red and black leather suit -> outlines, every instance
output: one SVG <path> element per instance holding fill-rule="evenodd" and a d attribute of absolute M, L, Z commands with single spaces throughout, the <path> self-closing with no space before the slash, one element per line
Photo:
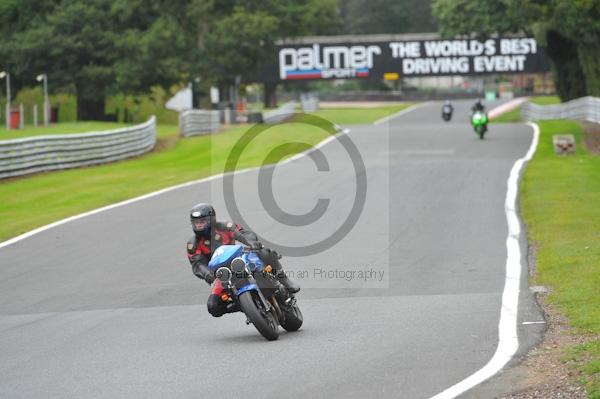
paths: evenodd
<path fill-rule="evenodd" d="M 208 312 L 215 317 L 219 317 L 226 313 L 237 311 L 237 308 L 229 307 L 228 309 L 227 303 L 221 300 L 221 295 L 223 288 L 219 280 L 214 278 L 213 273 L 208 269 L 208 264 L 214 251 L 221 245 L 233 244 L 237 241 L 249 246 L 259 241 L 255 233 L 231 222 L 225 222 L 217 221 L 212 231 L 213 236 L 211 242 L 211 237 L 203 235 L 195 235 L 190 238 L 187 244 L 187 252 L 188 258 L 192 266 L 192 271 L 197 277 L 206 281 L 212 285 L 212 290 L 207 302 Z M 276 271 L 281 270 L 281 266 L 279 262 L 279 257 L 276 252 L 264 248 L 257 253 L 265 264 L 270 264 Z"/>

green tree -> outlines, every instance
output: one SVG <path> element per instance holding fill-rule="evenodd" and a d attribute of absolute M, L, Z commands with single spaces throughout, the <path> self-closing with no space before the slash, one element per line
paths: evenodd
<path fill-rule="evenodd" d="M 600 96 L 600 14 L 600 0 L 434 0 L 433 12 L 438 21 L 441 33 L 446 36 L 464 35 L 486 37 L 493 34 L 514 33 L 534 34 L 542 46 L 546 47 L 553 66 L 556 87 L 559 95 L 564 101 L 588 94 Z"/>
<path fill-rule="evenodd" d="M 196 75 L 201 76 L 205 84 L 216 84 L 223 88 L 227 87 L 235 81 L 236 76 L 244 77 L 255 73 L 261 64 L 274 60 L 274 47 L 277 40 L 306 35 L 325 34 L 335 32 L 339 25 L 336 0 L 231 0 L 227 1 L 207 0 L 192 0 L 189 14 L 193 20 L 197 21 L 199 27 L 196 31 L 197 43 L 196 62 L 192 69 Z M 267 105 L 274 105 L 274 85 L 266 85 Z"/>
<path fill-rule="evenodd" d="M 519 15 L 511 15 L 511 7 L 506 1 L 500 0 L 435 0 L 432 6 L 433 13 L 437 19 L 440 31 L 443 36 L 450 36 L 463 35 L 474 36 L 483 39 L 495 34 L 502 34 L 520 31 L 523 24 Z"/>
<path fill-rule="evenodd" d="M 589 95 L 600 96 L 600 0 L 553 0 L 553 8 L 552 19 L 550 23 L 553 28 L 562 35 L 571 41 L 575 48 L 578 56 L 578 60 L 585 79 L 585 85 L 586 91 Z"/>
<path fill-rule="evenodd" d="M 546 40 L 547 45 L 547 53 L 553 62 L 553 67 L 554 79 L 556 90 L 562 100 L 566 101 L 584 96 L 587 94 L 586 86 L 586 79 L 582 78 L 584 75 L 582 69 L 576 44 L 559 33 L 555 30 L 548 30 L 543 34 L 542 38 Z"/>
<path fill-rule="evenodd" d="M 261 63 L 274 56 L 274 43 L 280 39 L 310 34 L 324 34 L 336 31 L 338 21 L 337 0 L 86 0 L 0 0 L 0 31 L 3 35 L 0 44 L 0 57 L 3 67 L 19 78 L 14 82 L 18 86 L 35 85 L 34 76 L 40 73 L 47 73 L 53 89 L 69 89 L 77 94 L 78 119 L 103 119 L 105 97 L 116 94 L 136 94 L 147 92 L 151 86 L 158 85 L 165 87 L 200 76 L 205 84 L 230 85 L 238 75 L 245 76 L 256 71 Z"/>
<path fill-rule="evenodd" d="M 344 34 L 384 34 L 426 32 L 435 32 L 437 28 L 431 13 L 431 0 L 339 0 L 339 6 L 342 22 L 339 33 Z"/>
<path fill-rule="evenodd" d="M 106 96 L 118 93 L 134 94 L 147 91 L 152 84 L 167 87 L 180 80 L 185 67 L 182 55 L 189 46 L 180 21 L 186 17 L 185 10 L 181 12 L 182 1 L 104 0 L 90 0 L 83 2 L 75 0 L 35 1 L 28 0 L 24 2 L 9 0 L 1 3 L 4 39 L 0 43 L 0 53 L 6 68 L 21 79 L 20 85 L 32 85 L 34 76 L 39 73 L 48 73 L 52 88 L 71 88 L 77 96 L 78 120 L 103 119 Z"/>

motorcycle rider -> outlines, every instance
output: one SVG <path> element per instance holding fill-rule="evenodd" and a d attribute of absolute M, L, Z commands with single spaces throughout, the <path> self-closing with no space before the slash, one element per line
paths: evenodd
<path fill-rule="evenodd" d="M 445 101 L 442 107 L 442 114 L 444 115 L 448 115 L 450 116 L 453 112 L 453 107 L 449 100 L 445 100 Z"/>
<path fill-rule="evenodd" d="M 208 268 L 208 264 L 214 251 L 222 244 L 233 244 L 238 241 L 254 250 L 258 250 L 257 254 L 265 265 L 271 265 L 278 280 L 292 293 L 298 292 L 301 288 L 286 276 L 279 261 L 280 256 L 274 251 L 263 247 L 255 233 L 231 222 L 216 221 L 216 212 L 210 204 L 199 203 L 190 210 L 190 219 L 194 233 L 187 243 L 187 254 L 194 274 L 199 278 L 204 280 L 213 287 L 207 302 L 208 312 L 215 317 L 219 317 L 226 313 L 236 312 L 240 309 L 235 304 L 227 303 L 221 300 L 221 295 L 223 288 L 221 283 Z"/>
<path fill-rule="evenodd" d="M 473 113 L 479 111 L 483 112 L 485 111 L 485 107 L 482 103 L 481 99 L 477 99 L 476 103 L 471 107 L 471 109 Z"/>
<path fill-rule="evenodd" d="M 482 103 L 481 99 L 478 99 L 471 109 L 472 110 L 471 119 L 471 123 L 477 134 L 478 133 L 481 139 L 483 139 L 483 135 L 487 132 L 487 115 L 485 110 L 485 106 Z M 483 119 L 478 117 L 477 123 L 474 118 L 478 112 L 484 115 Z"/>

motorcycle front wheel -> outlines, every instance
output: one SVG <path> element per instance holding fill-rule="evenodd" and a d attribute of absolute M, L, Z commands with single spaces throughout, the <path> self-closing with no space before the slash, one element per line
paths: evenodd
<path fill-rule="evenodd" d="M 238 299 L 242 310 L 261 335 L 269 341 L 277 340 L 279 336 L 278 323 L 272 313 L 266 310 L 257 292 L 255 291 L 246 291 L 239 296 Z"/>

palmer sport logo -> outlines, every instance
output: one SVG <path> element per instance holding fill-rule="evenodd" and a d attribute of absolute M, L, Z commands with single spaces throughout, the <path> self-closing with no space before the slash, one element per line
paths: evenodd
<path fill-rule="evenodd" d="M 365 46 L 361 45 L 349 46 L 326 46 L 322 47 L 318 44 L 313 44 L 312 47 L 290 48 L 282 48 L 279 52 L 279 71 L 281 80 L 301 79 L 355 78 L 353 77 L 363 78 L 369 76 L 369 71 L 373 66 L 373 57 L 382 53 L 380 46 L 374 45 Z"/>

